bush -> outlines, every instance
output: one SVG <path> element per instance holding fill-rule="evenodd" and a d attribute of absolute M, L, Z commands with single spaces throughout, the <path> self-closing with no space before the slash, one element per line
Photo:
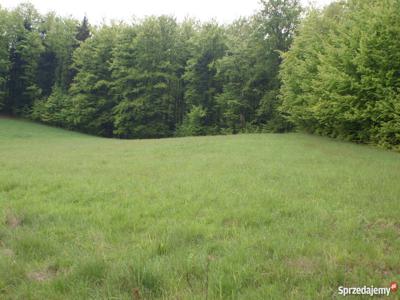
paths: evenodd
<path fill-rule="evenodd" d="M 53 125 L 60 126 L 66 126 L 70 123 L 68 116 L 67 109 L 69 101 L 69 97 L 60 89 L 56 88 L 48 98 L 35 101 L 31 113 L 31 118 L 39 121 Z"/>
<path fill-rule="evenodd" d="M 190 112 L 186 116 L 182 124 L 178 128 L 176 132 L 176 136 L 197 136 L 204 135 L 208 133 L 208 131 L 204 124 L 205 124 L 205 120 L 207 113 L 205 109 L 201 106 L 193 106 Z"/>

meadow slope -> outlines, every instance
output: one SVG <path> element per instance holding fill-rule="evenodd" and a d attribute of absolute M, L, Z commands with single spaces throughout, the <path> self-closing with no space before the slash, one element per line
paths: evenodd
<path fill-rule="evenodd" d="M 339 285 L 356 286 L 363 285 L 388 286 L 391 281 L 400 281 L 400 155 L 389 151 L 302 134 L 268 134 L 129 141 L 98 138 L 18 120 L 1 118 L 0 127 L 0 299 L 329 299 L 337 296 L 337 289 Z"/>

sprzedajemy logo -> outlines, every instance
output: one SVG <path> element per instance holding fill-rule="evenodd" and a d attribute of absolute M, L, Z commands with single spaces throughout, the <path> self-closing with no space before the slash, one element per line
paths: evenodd
<path fill-rule="evenodd" d="M 398 288 L 398 284 L 396 282 L 392 282 L 388 288 L 384 288 L 380 287 L 380 288 L 372 286 L 352 287 L 347 287 L 339 286 L 338 291 L 339 295 L 345 296 L 350 295 L 356 295 L 383 296 L 388 296 L 392 293 L 393 293 L 397 292 Z"/>

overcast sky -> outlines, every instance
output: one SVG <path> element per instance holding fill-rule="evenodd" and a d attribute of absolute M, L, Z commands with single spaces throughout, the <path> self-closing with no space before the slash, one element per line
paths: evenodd
<path fill-rule="evenodd" d="M 130 21 L 133 16 L 142 17 L 149 15 L 160 15 L 164 14 L 176 16 L 180 21 L 187 16 L 194 17 L 203 21 L 206 21 L 214 18 L 221 23 L 228 23 L 240 16 L 246 16 L 250 15 L 259 8 L 259 0 L 96 0 L 30 0 L 41 13 L 45 13 L 53 10 L 62 16 L 67 16 L 71 15 L 76 18 L 80 19 L 87 15 L 91 23 L 100 23 L 103 19 L 108 20 L 113 19 Z M 0 0 L 0 5 L 7 8 L 12 8 L 27 0 Z M 323 6 L 333 0 L 302 0 L 303 4 L 312 2 L 319 6 Z"/>

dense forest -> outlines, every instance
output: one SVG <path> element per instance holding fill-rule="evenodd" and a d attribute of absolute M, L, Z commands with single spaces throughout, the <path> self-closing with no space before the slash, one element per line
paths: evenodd
<path fill-rule="evenodd" d="M 283 103 L 279 109 L 287 115 L 289 120 L 300 128 L 320 134 L 365 143 L 371 143 L 400 150 L 400 0 L 357 0 L 334 3 L 322 11 L 310 11 L 302 22 L 290 51 L 283 54 L 284 60 L 281 70 L 282 87 L 281 91 Z"/>
<path fill-rule="evenodd" d="M 0 9 L 0 109 L 2 113 L 15 115 L 66 128 L 106 137 L 133 138 L 158 138 L 162 137 L 268 131 L 283 132 L 296 128 L 310 132 L 359 142 L 379 144 L 385 147 L 400 149 L 400 0 L 352 0 L 335 2 L 323 9 L 303 9 L 297 0 L 261 0 L 261 10 L 249 18 L 241 18 L 228 25 L 221 25 L 216 22 L 201 23 L 190 18 L 180 23 L 170 16 L 149 17 L 127 24 L 120 21 L 93 27 L 86 18 L 82 21 L 58 16 L 54 13 L 40 15 L 31 4 L 23 4 L 13 10 Z"/>

